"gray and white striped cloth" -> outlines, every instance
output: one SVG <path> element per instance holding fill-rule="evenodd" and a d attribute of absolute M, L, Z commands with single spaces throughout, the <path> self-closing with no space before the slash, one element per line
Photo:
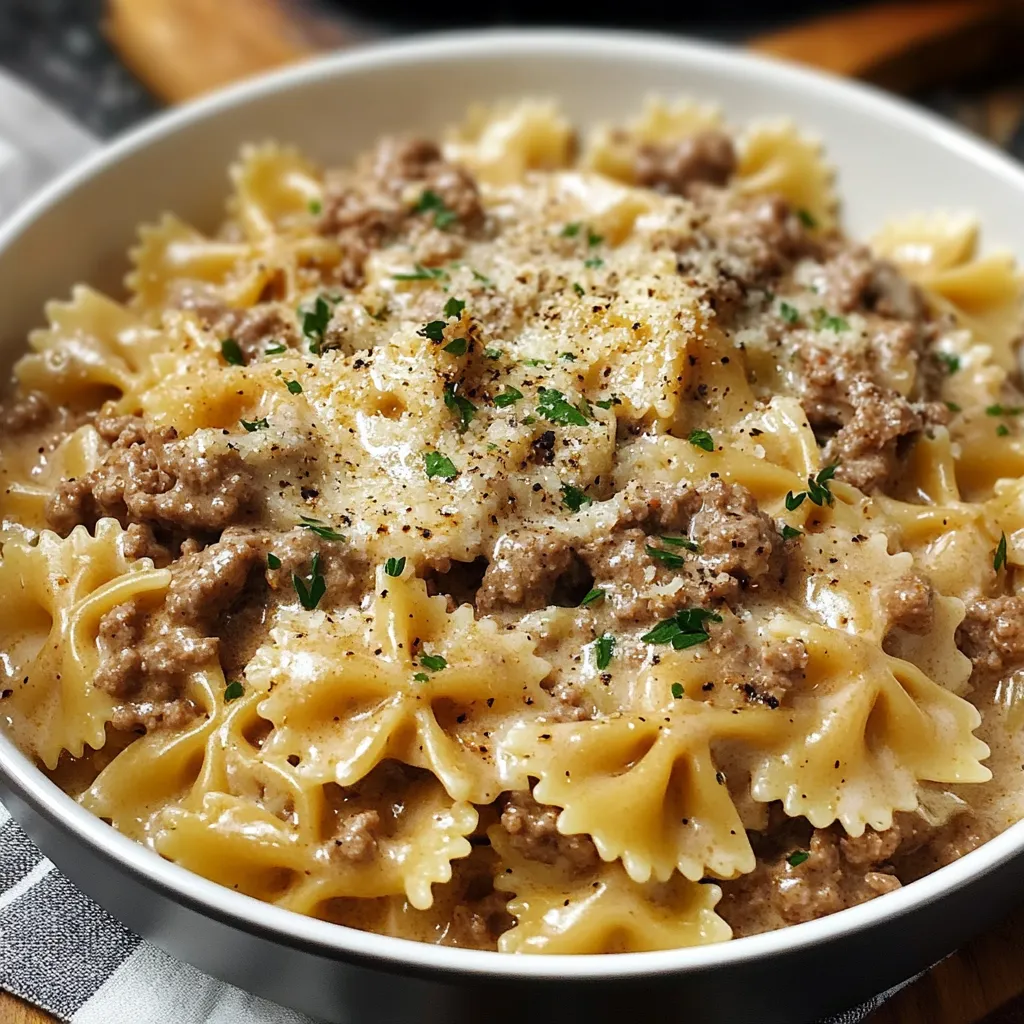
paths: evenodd
<path fill-rule="evenodd" d="M 73 1024 L 161 1024 L 172 1018 L 176 1024 L 313 1024 L 308 1018 L 213 979 L 142 940 L 76 888 L 40 852 L 0 804 L 0 987 Z M 36 187 L 99 144 L 56 109 L 14 81 L 0 74 L 0 221 Z M 859 1024 L 892 993 L 887 993 L 832 1020 L 827 1024 Z"/>

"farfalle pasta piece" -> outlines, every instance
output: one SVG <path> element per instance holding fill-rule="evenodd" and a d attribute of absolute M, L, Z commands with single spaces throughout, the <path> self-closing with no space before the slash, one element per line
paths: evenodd
<path fill-rule="evenodd" d="M 593 954 L 657 950 L 701 945 L 731 939 L 731 928 L 713 911 L 722 894 L 717 885 L 696 883 L 677 874 L 664 882 L 639 883 L 631 879 L 619 864 L 603 864 L 595 870 L 581 873 L 522 857 L 509 842 L 503 830 L 493 827 L 487 833 L 500 858 L 494 888 L 512 894 L 507 910 L 517 923 L 500 937 L 498 945 L 501 952 L 541 954 Z"/>
<path fill-rule="evenodd" d="M 736 186 L 740 192 L 748 194 L 779 194 L 799 211 L 812 229 L 831 230 L 836 226 L 838 202 L 833 187 L 833 171 L 824 158 L 821 143 L 804 135 L 790 121 L 752 126 L 740 139 Z"/>
<path fill-rule="evenodd" d="M 15 366 L 15 376 L 23 391 L 42 391 L 54 404 L 79 408 L 98 404 L 115 392 L 118 397 L 119 411 L 134 412 L 137 395 L 152 379 L 152 357 L 164 344 L 159 332 L 148 326 L 133 312 L 86 286 L 76 286 L 69 302 L 51 302 L 45 307 L 49 326 L 32 332 L 29 339 L 33 352 L 22 357 Z"/>
<path fill-rule="evenodd" d="M 880 831 L 890 828 L 894 811 L 916 808 L 919 782 L 965 783 L 986 781 L 992 774 L 980 762 L 990 754 L 987 746 L 972 734 L 981 721 L 977 708 L 930 679 L 914 665 L 886 654 L 875 641 L 821 626 L 802 623 L 779 616 L 770 626 L 771 634 L 781 639 L 799 637 L 809 656 L 804 684 L 791 697 L 792 712 L 784 746 L 766 744 L 771 751 L 752 772 L 752 793 L 761 802 L 781 801 L 789 816 L 804 816 L 816 827 L 823 828 L 838 820 L 850 835 L 861 835 L 867 825 Z"/>
<path fill-rule="evenodd" d="M 498 757 L 497 734 L 509 715 L 530 715 L 546 705 L 547 698 L 540 686 L 550 667 L 533 654 L 533 644 L 519 632 L 500 630 L 491 620 L 475 620 L 468 605 L 448 613 L 444 596 L 428 597 L 422 580 L 389 577 L 380 569 L 371 612 L 352 610 L 337 615 L 286 613 L 272 632 L 273 642 L 258 651 L 247 674 L 261 684 L 275 683 L 259 711 L 276 726 L 263 750 L 265 760 L 300 758 L 299 774 L 317 781 L 353 785 L 387 757 L 432 771 L 453 799 L 487 804 L 511 783 Z M 335 723 L 325 731 L 322 723 Z"/>
<path fill-rule="evenodd" d="M 521 180 L 529 170 L 552 170 L 569 166 L 575 131 L 554 102 L 539 100 L 525 100 L 515 104 L 492 107 L 477 105 L 471 107 L 464 122 L 449 135 L 444 147 L 446 158 L 469 168 L 480 181 L 492 185 L 507 185 Z"/>
<path fill-rule="evenodd" d="M 322 197 L 322 176 L 316 167 L 293 147 L 267 142 L 262 144 L 245 146 L 229 173 L 235 190 L 228 207 L 229 215 L 241 228 L 248 239 L 255 241 L 296 228 L 308 229 L 312 213 L 310 206 Z"/>
<path fill-rule="evenodd" d="M 923 287 L 928 298 L 938 311 L 952 313 L 961 325 L 969 329 L 974 340 L 990 348 L 994 362 L 1007 371 L 1017 368 L 1016 351 L 1024 326 L 1024 280 L 1011 253 L 1001 252 L 978 255 L 978 221 L 972 216 L 938 213 L 910 217 L 889 223 L 871 242 L 875 251 L 891 260 L 911 279 Z"/>
<path fill-rule="evenodd" d="M 670 145 L 679 143 L 701 132 L 722 127 L 722 118 L 718 108 L 683 100 L 669 103 L 659 97 L 647 97 L 640 116 L 624 125 L 601 124 L 589 133 L 580 160 L 580 166 L 631 184 L 635 182 L 638 151 L 643 147 L 651 145 Z"/>
<path fill-rule="evenodd" d="M 170 571 L 152 568 L 152 561 L 130 562 L 124 555 L 122 530 L 115 520 L 100 520 L 92 538 L 83 527 L 76 528 L 66 540 L 44 530 L 35 545 L 14 538 L 5 544 L 0 569 L 0 590 L 11 598 L 3 622 L 4 675 L 0 682 L 0 711 L 17 745 L 53 769 L 62 751 L 81 758 L 87 746 L 99 750 L 106 741 L 105 728 L 117 701 L 93 684 L 99 659 L 96 640 L 102 615 L 126 601 L 163 592 L 169 584 Z"/>
<path fill-rule="evenodd" d="M 712 749 L 716 743 L 763 744 L 778 730 L 782 718 L 765 709 L 730 709 L 668 695 L 665 710 L 623 714 L 591 721 L 512 726 L 503 743 L 503 751 L 518 762 L 523 772 L 539 779 L 533 794 L 538 801 L 563 808 L 557 823 L 562 834 L 589 833 L 604 861 L 620 859 L 633 881 L 668 880 L 676 870 L 695 882 L 711 872 L 725 879 L 754 869 L 754 855 Z"/>

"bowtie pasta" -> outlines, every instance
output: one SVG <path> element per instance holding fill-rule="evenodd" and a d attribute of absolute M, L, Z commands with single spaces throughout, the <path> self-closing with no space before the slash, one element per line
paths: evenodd
<path fill-rule="evenodd" d="M 816 142 L 785 121 L 732 129 L 712 107 L 651 101 L 633 123 L 601 126 L 579 137 L 554 104 L 529 101 L 474 112 L 442 142 L 387 138 L 348 169 L 324 171 L 287 145 L 254 144 L 234 164 L 224 224 L 208 233 L 169 214 L 140 232 L 123 302 L 81 286 L 48 308 L 1 411 L 3 658 L 0 723 L 84 807 L 161 855 L 246 894 L 331 921 L 424 941 L 518 953 L 608 953 L 718 942 L 833 912 L 900 887 L 1024 817 L 1019 782 L 1024 613 L 1015 570 L 1024 559 L 1024 405 L 1017 359 L 1022 282 L 1009 256 L 978 254 L 975 223 L 954 214 L 906 218 L 863 246 L 841 234 L 832 173 Z"/>

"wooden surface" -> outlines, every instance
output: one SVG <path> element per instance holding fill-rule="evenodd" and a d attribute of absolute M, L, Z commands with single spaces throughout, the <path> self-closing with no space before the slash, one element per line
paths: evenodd
<path fill-rule="evenodd" d="M 364 36 L 350 27 L 316 22 L 285 0 L 109 0 L 108 33 L 128 65 L 157 95 L 171 102 L 187 99 L 222 84 L 333 47 L 349 44 Z M 755 49 L 907 91 L 985 67 L 1004 54 L 1006 39 L 1013 39 L 1023 5 L 994 0 L 934 0 L 930 2 L 885 4 L 817 20 L 753 41 Z M 1024 1004 L 1018 998 L 1024 990 L 1024 908 L 952 956 L 893 999 L 871 1018 L 870 1024 L 1012 1024 L 1024 1024 Z M 54 1018 L 0 992 L 0 1024 L 50 1024 Z M 1019 90 L 1012 90 L 1002 102 L 1015 124 L 1021 110 Z"/>

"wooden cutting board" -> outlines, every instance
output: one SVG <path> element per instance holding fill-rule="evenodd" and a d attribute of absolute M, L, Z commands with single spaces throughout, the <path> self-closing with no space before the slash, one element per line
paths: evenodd
<path fill-rule="evenodd" d="M 108 0 L 107 33 L 125 62 L 156 96 L 170 103 L 184 101 L 223 84 L 330 49 L 349 46 L 374 37 L 373 30 L 317 13 L 297 0 Z M 1019 41 L 1024 35 L 1024 5 L 1010 0 L 931 0 L 917 3 L 876 4 L 854 11 L 824 17 L 751 40 L 751 48 L 908 93 L 950 84 L 972 74 L 1011 64 L 1020 56 Z M 929 972 L 871 1016 L 872 1024 L 1024 1024 L 1024 908 Z M 1016 80 L 988 90 L 954 112 L 975 129 L 1004 144 L 1021 132 L 1024 109 L 1024 73 Z M 0 1024 L 49 1024 L 55 1019 L 9 995 L 0 992 Z"/>

